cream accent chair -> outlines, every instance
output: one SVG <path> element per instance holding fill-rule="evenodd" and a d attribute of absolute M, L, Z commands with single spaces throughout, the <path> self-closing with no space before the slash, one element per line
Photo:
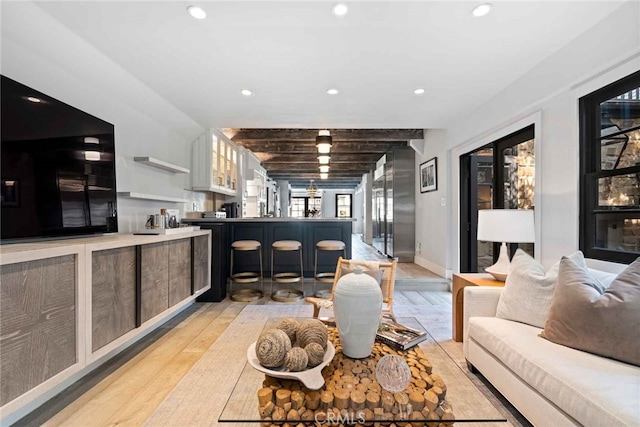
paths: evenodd
<path fill-rule="evenodd" d="M 351 269 L 359 267 L 365 270 L 375 270 L 379 269 L 383 270 L 383 274 L 381 282 L 381 287 L 383 299 L 383 304 L 382 313 L 384 317 L 388 317 L 395 321 L 395 317 L 392 310 L 396 268 L 397 263 L 395 260 L 390 262 L 380 262 L 360 260 L 347 260 L 339 256 L 331 292 L 329 298 L 306 297 L 305 301 L 314 304 L 314 310 L 313 317 L 318 318 L 321 308 L 332 310 L 333 305 L 334 291 L 337 283 L 341 276 L 343 267 Z"/>

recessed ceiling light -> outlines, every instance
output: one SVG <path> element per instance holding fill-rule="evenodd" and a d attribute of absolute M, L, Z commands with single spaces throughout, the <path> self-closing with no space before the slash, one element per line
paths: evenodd
<path fill-rule="evenodd" d="M 99 138 L 93 137 L 85 137 L 84 139 L 84 143 L 95 144 L 99 144 L 100 142 Z"/>
<path fill-rule="evenodd" d="M 250 90 L 246 89 L 242 89 L 241 92 L 242 95 L 246 96 L 250 96 L 254 93 Z"/>
<path fill-rule="evenodd" d="M 332 11 L 334 15 L 339 16 L 343 16 L 347 14 L 348 12 L 348 6 L 342 3 L 338 3 L 332 7 Z"/>
<path fill-rule="evenodd" d="M 194 18 L 199 19 L 205 19 L 206 17 L 206 12 L 201 8 L 197 6 L 189 6 L 187 9 L 188 13 Z"/>
<path fill-rule="evenodd" d="M 320 165 L 319 168 L 320 173 L 328 173 L 329 171 L 330 166 L 328 165 Z"/>
<path fill-rule="evenodd" d="M 332 88 L 330 89 L 328 89 L 326 93 L 330 95 L 337 95 L 339 93 L 338 89 Z"/>
<path fill-rule="evenodd" d="M 419 95 L 421 95 L 425 93 L 425 89 L 421 88 L 419 88 L 414 90 L 414 94 Z"/>
<path fill-rule="evenodd" d="M 29 96 L 29 97 L 25 98 L 29 101 L 35 103 L 39 103 L 42 101 L 38 98 Z"/>
<path fill-rule="evenodd" d="M 328 179 L 328 173 L 320 173 L 320 177 L 323 181 L 324 180 Z"/>
<path fill-rule="evenodd" d="M 487 15 L 491 10 L 493 6 L 491 3 L 487 3 L 479 5 L 472 10 L 472 14 L 476 17 L 481 17 Z"/>

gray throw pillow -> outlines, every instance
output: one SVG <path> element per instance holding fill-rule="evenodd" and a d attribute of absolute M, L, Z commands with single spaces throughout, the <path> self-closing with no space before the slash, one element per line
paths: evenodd
<path fill-rule="evenodd" d="M 509 273 L 498 303 L 496 317 L 519 322 L 540 328 L 544 328 L 557 280 L 559 263 L 554 264 L 546 273 L 543 265 L 519 248 L 512 259 Z M 575 262 L 587 268 L 582 252 L 578 251 L 568 257 Z"/>
<path fill-rule="evenodd" d="M 560 264 L 559 275 L 548 318 L 541 336 L 555 343 L 640 366 L 640 257 L 631 264 L 605 289 L 588 269 L 575 263 L 564 257 Z"/>

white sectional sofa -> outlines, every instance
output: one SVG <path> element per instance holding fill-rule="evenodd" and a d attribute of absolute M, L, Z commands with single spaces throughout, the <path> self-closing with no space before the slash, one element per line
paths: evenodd
<path fill-rule="evenodd" d="M 531 422 L 536 426 L 640 426 L 640 367 L 574 349 L 553 343 L 539 336 L 542 329 L 525 324 L 495 317 L 502 288 L 486 287 L 465 287 L 464 292 L 464 354 L 471 369 L 478 371 Z M 606 277 L 607 273 L 591 270 L 596 275 Z M 639 334 L 628 339 L 640 339 Z"/>

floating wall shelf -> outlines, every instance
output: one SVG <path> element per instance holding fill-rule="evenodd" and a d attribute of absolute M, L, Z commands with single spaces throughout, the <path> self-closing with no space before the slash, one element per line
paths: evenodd
<path fill-rule="evenodd" d="M 189 202 L 189 199 L 179 198 L 167 196 L 155 195 L 143 193 L 135 192 L 118 192 L 117 194 L 120 196 L 135 199 L 149 200 L 170 202 L 179 203 L 185 203 Z"/>
<path fill-rule="evenodd" d="M 175 173 L 190 173 L 190 169 L 189 169 L 169 163 L 152 157 L 134 157 L 134 161 L 146 164 L 150 166 L 154 167 Z"/>

